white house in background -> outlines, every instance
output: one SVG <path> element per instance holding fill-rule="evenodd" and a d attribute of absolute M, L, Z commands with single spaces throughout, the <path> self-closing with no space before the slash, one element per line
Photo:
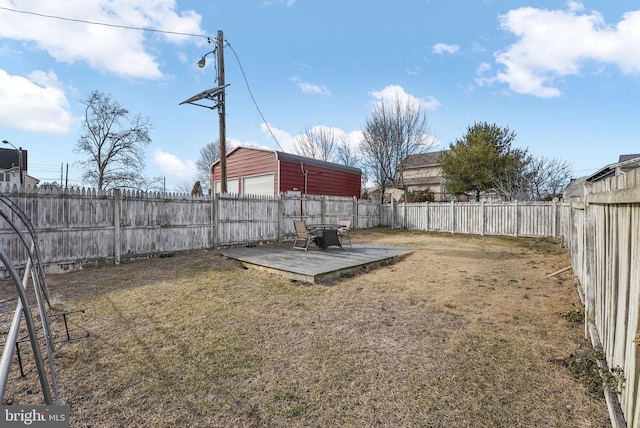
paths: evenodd
<path fill-rule="evenodd" d="M 7 184 L 12 185 L 20 185 L 21 181 L 20 176 L 22 173 L 23 184 L 29 186 L 35 186 L 41 181 L 28 175 L 28 156 L 27 151 L 20 148 L 18 150 L 11 148 L 12 149 L 0 148 L 0 189 L 4 189 Z"/>

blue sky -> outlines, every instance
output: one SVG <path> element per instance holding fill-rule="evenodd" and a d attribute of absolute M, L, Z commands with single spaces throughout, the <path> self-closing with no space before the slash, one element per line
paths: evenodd
<path fill-rule="evenodd" d="M 378 100 L 396 94 L 419 101 L 428 117 L 437 150 L 462 137 L 474 122 L 494 123 L 516 132 L 515 146 L 529 149 L 533 155 L 566 160 L 578 178 L 617 160 L 620 154 L 640 153 L 640 53 L 640 2 L 635 1 L 403 0 L 396 1 L 348 0 L 207 0 L 0 0 L 0 138 L 29 151 L 29 174 L 44 181 L 58 181 L 69 164 L 69 184 L 82 185 L 77 161 L 82 157 L 73 151 L 80 134 L 84 100 L 93 89 L 109 94 L 131 112 L 146 116 L 154 126 L 147 152 L 146 175 L 165 177 L 168 191 L 195 182 L 195 166 L 201 147 L 218 139 L 218 112 L 179 102 L 215 85 L 214 56 L 202 70 L 196 66 L 197 59 L 215 47 L 206 41 L 221 29 L 229 46 L 225 50 L 227 141 L 235 146 L 247 144 L 291 151 L 295 137 L 311 126 L 330 126 L 357 148 L 363 124 Z M 276 140 L 270 135 L 244 81 L 241 66 L 257 104 Z M 144 31 L 77 22 L 86 21 L 163 31 Z"/>

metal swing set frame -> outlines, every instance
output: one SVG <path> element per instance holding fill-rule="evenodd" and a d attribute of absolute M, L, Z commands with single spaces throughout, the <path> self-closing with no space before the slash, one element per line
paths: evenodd
<path fill-rule="evenodd" d="M 0 248 L 0 261 L 4 266 L 17 292 L 17 302 L 12 321 L 6 336 L 0 362 L 0 403 L 4 402 L 4 398 L 10 373 L 11 364 L 15 349 L 21 376 L 25 376 L 23 365 L 23 358 L 18 344 L 28 341 L 31 347 L 39 379 L 45 405 L 59 405 L 60 401 L 53 357 L 55 346 L 45 305 L 51 309 L 50 293 L 45 278 L 45 273 L 38 249 L 35 229 L 32 222 L 20 207 L 12 200 L 0 192 L 0 215 L 17 235 L 20 241 L 26 250 L 28 257 L 21 280 L 18 268 L 14 265 L 3 248 Z M 27 296 L 27 288 L 30 278 L 33 283 L 35 296 L 39 317 L 39 326 L 34 316 L 34 312 Z M 69 333 L 67 318 L 69 314 L 82 311 L 73 311 L 54 315 L 54 317 L 62 317 L 66 332 L 67 341 L 74 340 Z M 18 337 L 23 316 L 25 321 L 28 335 L 22 338 Z M 43 333 L 46 352 L 46 359 L 43 355 L 39 341 L 39 331 Z M 22 231 L 13 219 L 18 218 L 27 232 Z M 8 208 L 10 214 L 6 212 L 3 208 Z M 44 361 L 48 360 L 48 368 Z"/>

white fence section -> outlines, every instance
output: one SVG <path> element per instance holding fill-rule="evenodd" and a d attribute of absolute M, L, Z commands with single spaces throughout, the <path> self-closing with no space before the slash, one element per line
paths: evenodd
<path fill-rule="evenodd" d="M 417 204 L 386 205 L 381 207 L 381 224 L 388 227 L 418 230 L 485 235 L 538 236 L 560 236 L 562 205 L 556 202 L 515 202 L 509 203 L 429 202 Z"/>

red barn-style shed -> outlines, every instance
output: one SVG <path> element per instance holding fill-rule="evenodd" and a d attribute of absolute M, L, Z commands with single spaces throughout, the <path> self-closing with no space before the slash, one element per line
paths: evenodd
<path fill-rule="evenodd" d="M 228 193 L 251 194 L 267 194 L 276 196 L 289 191 L 297 191 L 303 194 L 360 197 L 362 173 L 360 169 L 283 152 L 249 147 L 238 147 L 228 153 L 226 158 L 227 178 L 227 189 Z M 220 163 L 218 161 L 212 165 L 211 170 L 214 193 L 220 193 Z"/>

